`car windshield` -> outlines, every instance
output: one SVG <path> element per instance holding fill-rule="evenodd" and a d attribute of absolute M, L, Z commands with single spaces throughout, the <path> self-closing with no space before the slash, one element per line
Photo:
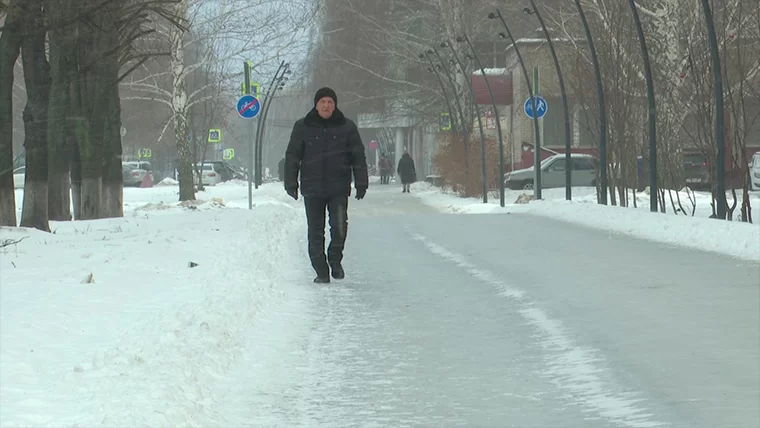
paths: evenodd
<path fill-rule="evenodd" d="M 700 154 L 686 154 L 688 155 L 684 155 L 684 163 L 689 164 L 700 164 L 705 162 L 705 158 L 704 155 Z"/>

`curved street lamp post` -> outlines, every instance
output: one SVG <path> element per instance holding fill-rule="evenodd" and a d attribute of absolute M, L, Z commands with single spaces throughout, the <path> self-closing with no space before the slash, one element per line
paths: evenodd
<path fill-rule="evenodd" d="M 419 54 L 419 59 L 427 59 L 430 65 L 427 69 L 427 71 L 435 75 L 441 89 L 442 93 L 447 109 L 448 114 L 452 129 L 455 130 L 459 129 L 458 125 L 458 121 L 455 121 L 456 115 L 448 96 L 446 92 L 445 84 L 443 82 L 442 78 L 438 72 L 441 66 L 435 64 L 427 53 L 427 52 Z"/>
<path fill-rule="evenodd" d="M 265 108 L 262 114 L 262 125 L 260 133 L 258 146 L 259 168 L 259 175 L 263 174 L 263 142 L 266 129 L 263 125 L 266 123 L 273 99 L 274 99 L 276 91 L 284 89 L 285 83 L 288 79 L 284 74 L 290 74 L 289 64 L 287 63 L 283 72 L 276 81 L 276 84 L 273 89 L 269 100 L 265 100 L 266 102 Z"/>
<path fill-rule="evenodd" d="M 540 155 L 540 133 L 537 115 L 537 110 L 535 96 L 529 75 L 521 54 L 514 38 L 499 9 L 497 8 L 495 13 L 489 13 L 488 18 L 493 19 L 499 18 L 505 29 L 506 33 L 499 33 L 500 38 L 509 38 L 512 43 L 524 76 L 528 90 L 534 114 L 532 119 L 534 127 L 534 170 L 535 174 L 534 183 L 534 199 L 538 200 L 542 198 L 542 189 L 541 170 L 540 166 L 541 162 Z"/>
<path fill-rule="evenodd" d="M 533 0 L 529 0 L 532 8 L 524 8 L 523 11 L 529 15 L 535 14 L 539 22 L 546 37 L 557 75 L 563 108 L 565 139 L 565 158 L 566 162 L 565 175 L 566 200 L 572 200 L 572 179 L 571 173 L 574 168 L 571 157 L 571 135 L 568 102 L 564 80 L 559 60 L 552 39 L 539 10 Z"/>
<path fill-rule="evenodd" d="M 702 0 L 702 6 L 707 28 L 713 72 L 714 86 L 715 124 L 714 122 L 717 151 L 716 156 L 716 214 L 717 218 L 725 220 L 727 216 L 727 207 L 725 183 L 725 156 L 724 113 L 723 90 L 721 65 L 717 39 L 712 11 L 710 5 L 709 0 Z"/>
<path fill-rule="evenodd" d="M 575 0 L 576 7 L 579 13 L 585 32 L 589 47 L 595 75 L 599 112 L 600 142 L 599 141 L 600 173 L 600 203 L 607 205 L 608 178 L 607 173 L 607 156 L 606 151 L 607 129 L 604 92 L 603 82 L 596 49 L 584 10 L 581 5 L 580 0 Z"/>
<path fill-rule="evenodd" d="M 286 72 L 288 72 L 289 65 L 283 60 L 280 64 L 271 81 L 266 93 L 262 110 L 258 123 L 255 139 L 254 155 L 255 157 L 254 164 L 255 184 L 256 190 L 262 183 L 262 166 L 261 151 L 262 144 L 261 139 L 263 135 L 263 131 L 265 118 L 267 112 L 273 95 L 276 90 L 275 83 L 283 77 Z"/>
<path fill-rule="evenodd" d="M 647 88 L 649 137 L 650 175 L 649 181 L 650 187 L 650 212 L 658 212 L 658 200 L 657 165 L 656 140 L 656 102 L 654 92 L 654 87 L 650 61 L 645 37 L 637 7 L 634 0 L 628 0 L 629 5 L 632 12 L 642 54 L 644 70 Z"/>
<path fill-rule="evenodd" d="M 482 162 L 481 173 L 482 171 L 482 181 L 483 203 L 487 203 L 488 199 L 488 194 L 487 171 L 485 162 Z M 482 120 L 479 108 L 475 107 L 480 134 L 481 144 L 481 154 L 484 158 L 485 150 L 485 137 Z M 453 45 L 448 41 L 443 41 L 440 47 L 449 47 L 453 56 L 466 78 L 467 70 L 464 66 L 455 50 Z M 466 86 L 469 88 L 473 102 L 475 102 L 475 94 L 470 81 Z"/>
<path fill-rule="evenodd" d="M 500 206 L 504 208 L 505 204 L 504 171 L 504 149 L 502 131 L 500 123 L 500 119 L 497 108 L 494 96 L 484 68 L 468 36 L 466 34 L 462 37 L 457 38 L 457 42 L 465 41 L 468 45 L 471 51 L 472 55 L 467 57 L 475 60 L 483 76 L 490 98 L 496 123 L 498 137 L 499 159 L 499 176 Z M 486 161 L 486 155 L 485 150 L 482 150 L 481 155 L 484 165 Z"/>
<path fill-rule="evenodd" d="M 446 64 L 437 49 L 429 49 L 425 52 L 429 55 L 434 54 L 440 63 L 440 65 L 436 65 L 436 69 L 444 72 L 449 82 L 454 99 L 456 108 L 460 118 L 460 122 L 463 142 L 465 167 L 465 178 L 467 182 L 469 179 L 469 134 L 470 130 L 462 107 L 460 98 L 457 93 L 457 86 L 452 76 L 452 72 L 446 67 Z"/>

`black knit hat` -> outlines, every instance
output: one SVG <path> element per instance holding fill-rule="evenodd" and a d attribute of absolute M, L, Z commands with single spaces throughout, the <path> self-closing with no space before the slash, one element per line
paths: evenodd
<path fill-rule="evenodd" d="M 337 108 L 337 96 L 334 90 L 328 87 L 323 87 L 317 91 L 315 95 L 314 101 L 315 107 L 319 100 L 325 97 L 329 97 L 332 98 Z"/>

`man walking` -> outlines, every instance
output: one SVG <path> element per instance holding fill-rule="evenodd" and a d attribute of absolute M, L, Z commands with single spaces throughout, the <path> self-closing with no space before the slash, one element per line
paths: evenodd
<path fill-rule="evenodd" d="M 330 271 L 334 279 L 342 279 L 345 275 L 342 265 L 343 253 L 347 230 L 347 211 L 348 199 L 351 193 L 351 173 L 354 179 L 357 200 L 364 199 L 368 186 L 368 173 L 364 146 L 355 123 L 344 116 L 337 106 L 337 95 L 331 88 L 321 88 L 316 93 L 314 100 L 315 107 L 303 118 L 294 124 L 285 157 L 285 169 L 284 186 L 287 193 L 297 201 L 299 186 L 298 177 L 300 171 L 300 191 L 304 198 L 308 231 L 308 251 L 312 266 L 317 273 L 314 283 L 330 283 Z M 329 220 L 331 241 L 325 256 L 325 210 L 329 211 Z"/>

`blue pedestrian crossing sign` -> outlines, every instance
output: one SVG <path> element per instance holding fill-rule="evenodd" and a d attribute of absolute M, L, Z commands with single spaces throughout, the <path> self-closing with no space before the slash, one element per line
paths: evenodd
<path fill-rule="evenodd" d="M 246 119 L 250 119 L 254 118 L 259 114 L 261 107 L 260 103 L 258 99 L 252 95 L 245 95 L 240 97 L 237 103 L 237 111 L 240 117 Z"/>
<path fill-rule="evenodd" d="M 138 150 L 138 158 L 146 158 L 148 159 L 152 157 L 152 150 L 148 148 L 142 148 Z"/>
<path fill-rule="evenodd" d="M 208 137 L 207 141 L 209 142 L 207 143 L 221 143 L 222 141 L 222 133 L 221 129 L 209 129 Z"/>
<path fill-rule="evenodd" d="M 543 118 L 546 114 L 548 109 L 548 104 L 544 98 L 540 96 L 535 96 L 536 109 L 538 114 L 535 116 L 539 119 Z M 530 97 L 524 102 L 524 112 L 529 118 L 533 119 L 533 104 Z"/>

